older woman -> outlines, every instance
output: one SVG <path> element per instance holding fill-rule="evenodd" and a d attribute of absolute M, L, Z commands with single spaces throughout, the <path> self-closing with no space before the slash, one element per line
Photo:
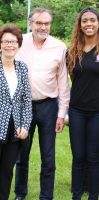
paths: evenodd
<path fill-rule="evenodd" d="M 32 116 L 32 112 L 31 97 L 29 85 L 26 65 L 22 62 L 18 61 L 15 60 L 15 56 L 18 50 L 22 43 L 22 33 L 20 29 L 13 25 L 5 25 L 7 26 L 2 26 L 0 29 L 0 46 L 1 50 L 0 61 L 0 200 L 8 200 L 9 195 L 10 191 L 12 177 L 13 173 L 13 169 L 18 153 L 19 148 L 21 143 L 19 142 L 24 139 L 28 136 L 28 132 L 31 121 Z"/>

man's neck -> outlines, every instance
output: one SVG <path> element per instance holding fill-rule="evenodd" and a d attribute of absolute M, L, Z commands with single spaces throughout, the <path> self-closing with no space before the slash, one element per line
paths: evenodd
<path fill-rule="evenodd" d="M 36 47 L 41 48 L 42 48 L 43 45 L 46 39 L 44 40 L 39 40 L 33 37 L 33 43 Z"/>

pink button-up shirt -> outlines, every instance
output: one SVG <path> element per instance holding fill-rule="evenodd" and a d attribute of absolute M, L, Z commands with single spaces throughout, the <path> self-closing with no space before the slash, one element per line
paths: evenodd
<path fill-rule="evenodd" d="M 66 51 L 66 47 L 64 43 L 57 39 L 51 36 L 48 36 L 43 45 L 41 48 L 37 48 L 33 43 L 33 40 L 32 33 L 28 33 L 23 35 L 23 43 L 17 55 L 17 59 L 19 59 L 23 61 L 27 64 L 28 68 L 29 81 L 30 83 L 31 91 L 33 100 L 35 100 L 44 99 L 48 97 L 55 98 L 53 97 L 58 97 L 59 102 L 59 106 L 58 117 L 60 117 L 64 118 L 66 113 L 67 108 L 68 110 L 69 98 L 69 89 L 67 72 L 66 65 L 65 55 Z"/>

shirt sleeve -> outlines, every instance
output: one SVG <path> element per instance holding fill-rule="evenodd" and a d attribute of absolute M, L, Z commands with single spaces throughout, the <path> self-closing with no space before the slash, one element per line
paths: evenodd
<path fill-rule="evenodd" d="M 59 108 L 58 113 L 58 117 L 65 118 L 65 116 L 68 111 L 70 96 L 70 90 L 68 78 L 68 74 L 66 64 L 66 49 L 65 47 L 61 53 L 60 65 L 59 66 L 57 78 L 58 94 Z"/>

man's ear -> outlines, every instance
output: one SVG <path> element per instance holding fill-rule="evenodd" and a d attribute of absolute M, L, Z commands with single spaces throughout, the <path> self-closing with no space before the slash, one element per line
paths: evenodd
<path fill-rule="evenodd" d="M 32 23 L 30 21 L 29 23 L 28 26 L 29 24 L 29 29 L 32 30 Z"/>

